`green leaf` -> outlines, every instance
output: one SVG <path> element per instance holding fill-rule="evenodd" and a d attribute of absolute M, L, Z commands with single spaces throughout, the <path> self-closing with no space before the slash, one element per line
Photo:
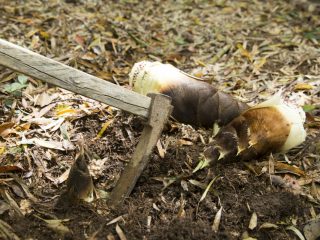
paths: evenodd
<path fill-rule="evenodd" d="M 14 82 L 10 84 L 5 85 L 4 90 L 5 92 L 10 93 L 14 95 L 20 95 L 20 90 L 26 87 L 27 87 L 27 81 L 28 77 L 24 75 L 19 75 L 16 82 Z"/>
<path fill-rule="evenodd" d="M 14 103 L 14 99 L 10 98 L 6 99 L 4 101 L 5 106 L 11 108 L 13 103 Z"/>
<path fill-rule="evenodd" d="M 18 82 L 23 85 L 25 85 L 27 83 L 28 77 L 29 76 L 22 75 L 18 75 Z"/>
<path fill-rule="evenodd" d="M 175 43 L 179 45 L 183 45 L 186 44 L 185 40 L 183 38 L 179 37 L 178 36 L 175 40 Z"/>
<path fill-rule="evenodd" d="M 12 154 L 22 153 L 23 152 L 23 148 L 20 146 L 16 147 L 12 147 L 8 149 L 10 150 L 7 150 Z"/>
<path fill-rule="evenodd" d="M 320 29 L 318 28 L 316 29 L 312 30 L 314 31 L 309 31 L 304 33 L 304 37 L 309 40 L 315 39 L 318 40 L 320 39 Z"/>
<path fill-rule="evenodd" d="M 193 173 L 197 172 L 197 171 L 209 166 L 209 161 L 203 156 L 202 156 L 198 159 L 200 160 L 197 165 L 195 169 L 194 168 Z"/>
<path fill-rule="evenodd" d="M 201 197 L 199 202 L 203 201 L 207 194 L 210 189 L 210 188 L 214 182 L 217 178 L 217 175 L 216 177 L 212 179 L 210 183 L 208 185 Z"/>
<path fill-rule="evenodd" d="M 316 106 L 314 105 L 304 105 L 303 108 L 304 112 L 310 112 L 314 110 L 315 108 L 316 110 Z"/>
<path fill-rule="evenodd" d="M 12 93 L 23 88 L 24 86 L 19 83 L 15 82 L 14 83 L 6 85 L 4 89 L 6 92 L 11 93 Z"/>

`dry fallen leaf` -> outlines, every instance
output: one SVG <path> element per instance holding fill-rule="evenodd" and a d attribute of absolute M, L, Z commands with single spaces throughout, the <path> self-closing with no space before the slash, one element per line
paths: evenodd
<path fill-rule="evenodd" d="M 318 217 L 317 219 L 313 219 L 306 224 L 303 229 L 304 234 L 306 238 L 306 240 L 315 240 L 319 239 L 320 235 L 320 220 Z"/>
<path fill-rule="evenodd" d="M 0 136 L 4 138 L 6 137 L 13 132 L 14 132 L 14 129 L 12 127 L 16 124 L 13 122 L 6 122 L 1 124 L 0 125 Z"/>
<path fill-rule="evenodd" d="M 18 166 L 12 166 L 6 165 L 4 166 L 0 166 L 0 173 L 16 172 L 17 171 L 22 172 L 25 170 Z"/>
<path fill-rule="evenodd" d="M 69 147 L 71 147 L 74 145 L 70 143 L 69 142 L 68 148 L 65 147 L 66 145 L 65 143 L 56 141 L 47 141 L 42 139 L 36 138 L 33 138 L 29 139 L 22 140 L 18 143 L 21 145 L 26 144 L 28 145 L 33 144 L 42 147 L 46 148 L 59 150 L 63 151 L 65 150 L 69 150 Z"/>
<path fill-rule="evenodd" d="M 106 130 L 112 123 L 114 120 L 115 119 L 110 119 L 106 121 L 103 125 L 101 129 L 97 135 L 97 137 L 98 139 L 102 137 L 102 136 Z"/>
<path fill-rule="evenodd" d="M 20 208 L 16 202 L 10 195 L 8 191 L 4 189 L 0 189 L 0 192 L 2 197 L 11 207 L 20 217 L 24 216 L 21 210 L 20 209 Z"/>
<path fill-rule="evenodd" d="M 23 214 L 23 215 L 30 214 L 33 210 L 31 206 L 31 202 L 29 200 L 25 199 L 24 199 L 20 201 L 20 209 Z"/>
<path fill-rule="evenodd" d="M 274 228 L 275 229 L 280 228 L 275 224 L 266 222 L 262 224 L 259 229 L 267 229 Z"/>
<path fill-rule="evenodd" d="M 223 207 L 221 207 L 217 213 L 216 213 L 213 224 L 212 225 L 212 229 L 214 232 L 218 232 L 221 219 Z"/>
<path fill-rule="evenodd" d="M 116 227 L 116 231 L 120 239 L 121 240 L 127 240 L 127 239 L 123 231 L 117 223 Z"/>
<path fill-rule="evenodd" d="M 256 212 L 253 212 L 250 220 L 248 228 L 251 230 L 255 229 L 257 226 L 257 222 L 258 218 Z"/>
<path fill-rule="evenodd" d="M 189 146 L 193 145 L 193 142 L 187 140 L 181 139 L 179 139 L 177 143 L 179 144 L 177 145 L 184 146 Z"/>
<path fill-rule="evenodd" d="M 204 199 L 209 191 L 212 185 L 217 178 L 218 177 L 216 177 L 212 179 L 206 188 L 201 197 L 199 201 L 199 203 L 204 200 Z"/>
<path fill-rule="evenodd" d="M 294 226 L 290 226 L 286 228 L 286 230 L 290 230 L 293 231 L 300 240 L 305 240 L 305 239 L 302 233 Z"/>
<path fill-rule="evenodd" d="M 0 239 L 7 240 L 20 240 L 20 239 L 15 233 L 11 226 L 4 221 L 0 219 Z"/>
<path fill-rule="evenodd" d="M 276 171 L 283 173 L 283 172 L 285 173 L 287 172 L 292 173 L 299 176 L 305 176 L 305 172 L 297 167 L 293 166 L 290 165 L 285 163 L 279 162 L 275 162 L 274 165 Z"/>
<path fill-rule="evenodd" d="M 311 85 L 307 83 L 298 83 L 294 86 L 294 90 L 297 91 L 312 90 L 314 87 Z"/>
<path fill-rule="evenodd" d="M 159 155 L 162 159 L 165 157 L 166 150 L 164 149 L 160 139 L 159 139 L 156 145 Z"/>
<path fill-rule="evenodd" d="M 70 169 L 69 167 L 69 169 L 63 172 L 63 174 L 62 174 L 58 177 L 55 179 L 54 180 L 55 184 L 60 184 L 66 181 L 69 175 Z"/>
<path fill-rule="evenodd" d="M 34 99 L 34 104 L 36 105 L 40 105 L 38 106 L 43 107 L 50 104 L 57 96 L 58 95 L 51 95 L 47 94 L 49 93 L 43 92 L 40 94 L 35 96 Z"/>
<path fill-rule="evenodd" d="M 36 217 L 44 221 L 47 225 L 47 227 L 60 234 L 64 235 L 72 233 L 70 229 L 63 224 L 65 222 L 67 222 L 71 219 L 44 219 L 36 215 L 33 215 Z"/>
<path fill-rule="evenodd" d="M 116 223 L 120 221 L 124 221 L 122 214 L 121 216 L 119 216 L 115 218 L 106 224 L 106 225 L 110 225 Z"/>

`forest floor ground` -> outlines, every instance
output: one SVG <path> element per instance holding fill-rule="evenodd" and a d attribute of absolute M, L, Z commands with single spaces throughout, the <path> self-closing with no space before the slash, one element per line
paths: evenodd
<path fill-rule="evenodd" d="M 312 234 L 304 226 L 311 222 L 319 224 L 320 206 L 320 76 L 320 5 L 313 1 L 233 1 L 229 0 L 213 1 L 145 1 L 131 0 L 109 1 L 66 1 L 59 0 L 37 1 L 0 1 L 0 37 L 51 58 L 129 89 L 128 75 L 134 63 L 143 60 L 167 62 L 210 83 L 252 105 L 268 98 L 281 89 L 289 96 L 299 100 L 307 115 L 305 126 L 308 135 L 305 143 L 285 154 L 274 154 L 247 162 L 224 163 L 192 173 L 212 135 L 212 129 L 195 128 L 170 120 L 165 129 L 147 167 L 138 181 L 132 193 L 120 209 L 110 209 L 103 196 L 113 188 L 125 164 L 130 160 L 143 128 L 143 119 L 131 115 L 92 100 L 49 85 L 4 68 L 0 68 L 0 233 L 10 239 L 241 239 L 299 239 L 299 234 Z M 65 187 L 65 181 L 76 154 L 75 141 L 80 135 L 84 137 L 92 155 L 89 165 L 100 198 L 91 203 L 84 203 L 64 211 L 55 210 L 54 205 Z M 204 194 L 211 179 L 215 180 L 208 192 Z"/>

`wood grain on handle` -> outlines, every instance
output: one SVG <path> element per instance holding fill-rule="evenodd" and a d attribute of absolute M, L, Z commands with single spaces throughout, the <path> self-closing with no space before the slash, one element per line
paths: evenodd
<path fill-rule="evenodd" d="M 151 102 L 151 98 L 139 94 L 86 73 L 56 61 L 43 56 L 24 48 L 1 39 L 0 40 L 0 64 L 6 67 L 32 77 L 54 85 L 102 102 L 112 106 L 137 115 L 145 117 L 148 117 L 149 113 L 149 109 Z"/>

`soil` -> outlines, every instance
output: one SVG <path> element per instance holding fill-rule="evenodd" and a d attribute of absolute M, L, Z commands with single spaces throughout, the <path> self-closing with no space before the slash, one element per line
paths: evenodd
<path fill-rule="evenodd" d="M 194 140 L 194 145 L 180 147 L 174 144 L 169 145 L 165 156 L 162 160 L 156 151 L 152 154 L 150 162 L 147 168 L 139 179 L 131 195 L 119 209 L 110 209 L 104 199 L 99 199 L 90 204 L 83 203 L 62 211 L 54 207 L 58 196 L 61 192 L 61 187 L 51 189 L 46 181 L 33 187 L 32 191 L 39 196 L 43 196 L 41 201 L 32 206 L 33 212 L 23 218 L 16 216 L 10 211 L 2 215 L 2 219 L 11 225 L 18 236 L 24 239 L 102 239 L 112 236 L 117 239 L 116 224 L 118 224 L 128 239 L 240 239 L 245 232 L 252 237 L 260 239 L 294 239 L 295 235 L 285 230 L 288 223 L 297 219 L 296 226 L 302 226 L 310 217 L 310 205 L 307 199 L 284 190 L 271 184 L 267 174 L 256 176 L 242 163 L 222 164 L 187 176 L 190 171 L 189 166 L 195 167 L 196 160 L 190 165 L 190 159 L 194 160 L 204 147 L 200 140 L 191 136 Z M 103 178 L 95 179 L 95 187 L 102 188 L 114 176 L 118 176 L 123 168 L 125 162 L 129 160 L 139 137 L 139 133 L 143 126 L 140 118 L 131 118 L 126 115 L 121 117 L 110 128 L 103 138 L 95 140 L 101 122 L 97 115 L 75 121 L 74 125 L 86 126 L 78 129 L 88 140 L 91 151 L 98 155 L 109 156 Z M 46 226 L 46 224 L 34 215 L 40 216 L 45 219 L 70 219 L 64 223 L 72 232 L 64 235 L 60 235 Z M 267 223 L 278 224 L 278 229 L 261 229 L 247 230 L 253 211 L 258 215 L 258 224 Z M 207 184 L 214 176 L 218 176 L 211 189 L 203 201 L 199 202 L 204 190 L 192 184 L 187 180 L 197 180 Z M 183 126 L 170 133 L 170 125 L 161 137 L 163 141 L 174 136 L 178 139 L 183 136 Z M 213 232 L 211 228 L 216 214 L 220 208 L 220 204 L 223 208 L 221 222 L 217 233 Z M 164 189 L 163 182 L 154 179 L 158 177 L 174 177 L 185 175 Z M 124 134 L 127 127 L 132 128 L 134 135 L 134 141 Z M 122 215 L 122 220 L 108 226 L 108 222 Z M 68 161 L 69 156 L 61 154 L 61 161 Z M 202 134 L 210 135 L 209 131 L 201 130 Z M 119 130 L 122 130 L 123 138 L 118 137 Z M 148 226 L 148 218 L 152 220 Z M 182 182 L 188 186 L 182 186 Z"/>

